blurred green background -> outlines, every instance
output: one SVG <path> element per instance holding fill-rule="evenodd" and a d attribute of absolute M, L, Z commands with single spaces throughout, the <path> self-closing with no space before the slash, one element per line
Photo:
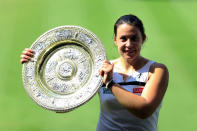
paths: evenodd
<path fill-rule="evenodd" d="M 160 112 L 158 131 L 197 131 L 196 123 L 197 119 L 197 87 L 195 86 L 197 83 L 197 63 L 196 59 L 197 55 L 196 51 L 197 47 L 197 25 L 196 27 L 197 19 L 196 15 L 197 9 L 197 1 L 193 0 L 54 0 L 0 0 L 0 61 L 0 131 L 7 131 L 76 131 L 80 130 L 85 131 L 95 131 L 99 114 L 99 100 L 97 95 L 86 104 L 71 112 L 63 114 L 58 114 L 51 111 L 45 110 L 35 104 L 26 93 L 24 89 L 21 77 L 21 72 L 22 66 L 19 61 L 22 50 L 28 47 L 42 34 L 48 30 L 57 26 L 64 25 L 76 25 L 84 27 L 95 33 L 101 40 L 104 43 L 109 59 L 113 59 L 118 57 L 117 49 L 113 43 L 113 26 L 116 20 L 122 15 L 132 13 L 140 17 L 144 23 L 146 33 L 148 38 L 142 50 L 142 55 L 153 60 L 166 64 L 169 69 L 170 75 L 170 81 L 169 86 L 163 101 L 163 105 Z"/>

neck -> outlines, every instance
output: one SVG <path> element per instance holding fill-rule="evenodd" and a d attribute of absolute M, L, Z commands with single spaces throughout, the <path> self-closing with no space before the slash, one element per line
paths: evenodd
<path fill-rule="evenodd" d="M 123 67 L 125 71 L 126 71 L 130 70 L 135 71 L 139 69 L 145 65 L 145 64 L 148 60 L 140 56 L 135 59 L 130 61 L 125 59 L 122 57 L 120 57 L 120 61 L 121 67 Z"/>

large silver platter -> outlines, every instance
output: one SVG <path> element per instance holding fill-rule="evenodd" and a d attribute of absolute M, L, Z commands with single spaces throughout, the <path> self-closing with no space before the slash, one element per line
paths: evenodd
<path fill-rule="evenodd" d="M 42 35 L 32 44 L 30 48 L 35 51 L 34 57 L 28 62 L 23 65 L 22 74 L 24 86 L 27 92 L 32 99 L 40 106 L 52 111 L 61 112 L 67 112 L 76 108 L 80 106 L 92 98 L 96 93 L 100 87 L 103 83 L 102 78 L 99 74 L 98 71 L 106 57 L 106 53 L 104 47 L 101 42 L 96 35 L 84 28 L 77 26 L 62 26 L 55 28 L 48 31 Z"/>

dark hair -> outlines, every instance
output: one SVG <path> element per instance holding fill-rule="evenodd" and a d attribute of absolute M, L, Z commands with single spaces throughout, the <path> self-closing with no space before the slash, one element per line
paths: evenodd
<path fill-rule="evenodd" d="M 116 37 L 117 33 L 117 29 L 119 25 L 127 23 L 126 24 L 132 25 L 138 28 L 140 31 L 144 40 L 145 40 L 146 37 L 142 21 L 136 16 L 131 14 L 127 15 L 125 15 L 120 17 L 116 22 L 114 26 L 114 33 Z"/>

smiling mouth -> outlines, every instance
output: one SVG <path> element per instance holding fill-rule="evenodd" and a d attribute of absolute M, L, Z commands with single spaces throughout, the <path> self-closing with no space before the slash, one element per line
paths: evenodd
<path fill-rule="evenodd" d="M 130 59 L 131 59 L 135 58 L 137 54 L 137 50 L 135 49 L 131 49 L 129 50 L 125 50 L 125 54 L 127 58 L 128 57 Z"/>
<path fill-rule="evenodd" d="M 125 50 L 125 53 L 129 55 L 133 55 L 136 54 L 136 50 Z"/>

